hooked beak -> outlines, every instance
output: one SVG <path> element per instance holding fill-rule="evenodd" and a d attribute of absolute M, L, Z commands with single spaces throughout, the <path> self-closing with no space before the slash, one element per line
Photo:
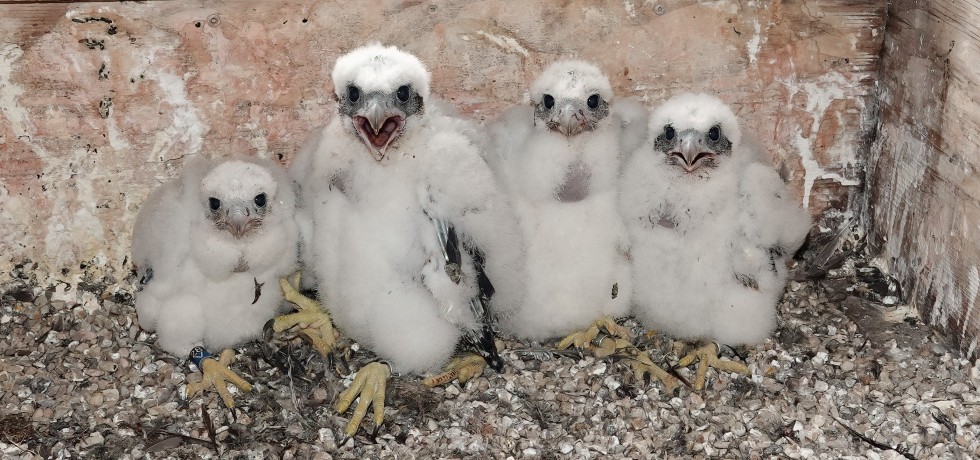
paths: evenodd
<path fill-rule="evenodd" d="M 376 100 L 370 102 L 364 111 L 353 117 L 353 122 L 358 133 L 371 152 L 376 161 L 380 161 L 384 158 L 386 150 L 401 133 L 405 125 L 405 115 L 397 109 L 388 109 Z"/>
<path fill-rule="evenodd" d="M 680 163 L 682 167 L 687 173 L 691 173 L 699 169 L 702 165 L 701 159 L 713 157 L 715 153 L 708 151 L 704 149 L 702 140 L 693 132 L 683 133 L 682 132 L 678 150 L 670 152 L 670 155 L 677 157 L 681 160 Z"/>
<path fill-rule="evenodd" d="M 551 129 L 556 131 L 568 137 L 573 136 L 585 130 L 585 119 L 583 111 L 574 104 L 567 104 L 557 114 L 550 125 Z"/>
<path fill-rule="evenodd" d="M 257 216 L 251 214 L 247 206 L 241 205 L 234 205 L 228 209 L 222 222 L 227 229 L 235 238 L 240 239 L 261 223 Z"/>

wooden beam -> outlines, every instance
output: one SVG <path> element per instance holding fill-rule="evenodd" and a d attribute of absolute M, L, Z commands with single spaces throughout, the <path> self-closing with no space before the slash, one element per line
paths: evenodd
<path fill-rule="evenodd" d="M 877 139 L 873 146 L 869 163 L 871 244 L 879 252 L 883 263 L 903 281 L 908 299 L 916 305 L 928 322 L 955 336 L 964 349 L 976 358 L 980 333 L 980 309 L 977 305 L 980 288 L 980 151 L 977 147 L 980 113 L 980 0 L 952 0 L 937 2 L 899 0 L 893 5 L 887 25 L 880 90 L 881 112 Z"/>

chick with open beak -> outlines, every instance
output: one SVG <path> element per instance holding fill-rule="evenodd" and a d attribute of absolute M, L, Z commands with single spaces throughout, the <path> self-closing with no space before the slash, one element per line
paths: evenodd
<path fill-rule="evenodd" d="M 372 80 L 347 82 L 346 86 L 337 90 L 340 115 L 349 119 L 348 128 L 359 137 L 376 161 L 382 161 L 389 150 L 405 132 L 411 116 L 421 114 L 424 109 L 424 99 L 428 87 L 418 88 L 412 84 L 407 76 L 403 79 L 394 79 L 403 82 L 394 87 L 388 85 L 374 84 Z"/>

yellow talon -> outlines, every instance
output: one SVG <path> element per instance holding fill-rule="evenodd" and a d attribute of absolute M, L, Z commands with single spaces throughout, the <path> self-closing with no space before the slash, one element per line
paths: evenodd
<path fill-rule="evenodd" d="M 373 362 L 368 364 L 358 371 L 351 385 L 341 393 L 335 408 L 340 413 L 346 412 L 355 399 L 359 399 L 358 403 L 350 420 L 346 426 L 344 431 L 347 437 L 352 437 L 357 431 L 370 406 L 374 406 L 374 423 L 377 428 L 382 424 L 384 415 L 384 405 L 387 380 L 390 375 L 390 368 L 385 363 Z"/>
<path fill-rule="evenodd" d="M 611 355 L 615 353 L 620 353 L 627 357 L 629 364 L 633 371 L 635 379 L 639 381 L 644 380 L 644 375 L 647 374 L 652 378 L 661 382 L 668 393 L 672 393 L 679 385 L 678 379 L 653 362 L 648 353 L 639 349 L 626 339 L 619 338 L 607 337 L 601 341 L 595 353 L 596 357 L 603 357 Z"/>
<path fill-rule="evenodd" d="M 446 367 L 445 371 L 441 373 L 427 378 L 422 381 L 423 385 L 433 387 L 447 384 L 455 380 L 459 381 L 461 385 L 471 379 L 481 375 L 486 367 L 486 361 L 482 356 L 472 354 L 453 359 Z"/>
<path fill-rule="evenodd" d="M 585 330 L 572 333 L 560 341 L 557 346 L 558 349 L 566 349 L 572 346 L 579 348 L 583 348 L 590 349 L 594 348 L 593 342 L 601 331 L 611 336 L 622 339 L 629 339 L 629 330 L 624 327 L 617 324 L 613 318 L 606 316 L 595 321 L 590 327 Z"/>
<path fill-rule="evenodd" d="M 280 279 L 280 285 L 283 291 L 284 298 L 295 305 L 298 312 L 276 317 L 272 323 L 272 329 L 276 332 L 281 332 L 295 326 L 299 326 L 301 334 L 307 337 L 316 350 L 326 356 L 336 345 L 337 335 L 328 312 L 316 301 L 303 295 L 298 291 L 300 284 L 300 271 L 287 278 Z"/>
<path fill-rule="evenodd" d="M 228 383 L 234 385 L 247 392 L 252 390 L 252 385 L 227 367 L 234 361 L 235 353 L 229 349 L 224 349 L 217 360 L 212 358 L 202 359 L 201 363 L 202 381 L 188 383 L 186 389 L 186 395 L 188 399 L 202 393 L 207 389 L 214 388 L 227 408 L 234 408 L 234 400 L 227 387 Z"/>
<path fill-rule="evenodd" d="M 706 375 L 709 368 L 714 368 L 723 372 L 732 372 L 750 376 L 750 370 L 746 364 L 729 360 L 722 360 L 718 355 L 719 350 L 717 344 L 713 343 L 708 344 L 694 349 L 679 360 L 678 367 L 688 367 L 696 361 L 699 363 L 695 376 L 693 387 L 695 391 L 702 391 L 706 383 Z"/>

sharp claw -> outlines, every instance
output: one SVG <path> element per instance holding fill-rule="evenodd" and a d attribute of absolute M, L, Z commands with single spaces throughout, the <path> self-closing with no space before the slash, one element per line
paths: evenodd
<path fill-rule="evenodd" d="M 354 437 L 363 419 L 367 414 L 368 406 L 375 404 L 374 416 L 375 426 L 379 427 L 383 423 L 384 398 L 387 380 L 390 375 L 390 368 L 385 364 L 377 362 L 368 364 L 357 373 L 350 387 L 342 392 L 335 407 L 338 412 L 342 413 L 348 410 L 355 399 L 359 399 L 358 403 L 352 416 L 345 428 L 345 434 L 349 437 Z"/>
<path fill-rule="evenodd" d="M 267 342 L 271 341 L 275 333 L 274 327 L 275 321 L 274 318 L 269 320 L 264 324 L 263 329 L 263 339 Z"/>
<path fill-rule="evenodd" d="M 679 360 L 677 367 L 687 367 L 697 361 L 698 365 L 695 375 L 693 386 L 694 391 L 702 391 L 706 384 L 706 377 L 708 369 L 713 367 L 719 371 L 724 372 L 733 372 L 747 375 L 751 374 L 748 368 L 745 364 L 727 360 L 723 360 L 719 357 L 720 347 L 715 343 L 709 343 L 709 344 L 696 348 Z"/>
<path fill-rule="evenodd" d="M 302 272 L 298 270 L 289 277 L 288 282 L 294 289 L 298 291 L 300 287 L 301 276 Z"/>
<path fill-rule="evenodd" d="M 284 278 L 280 279 L 280 283 L 285 299 L 294 304 L 297 312 L 277 317 L 265 325 L 265 329 L 271 327 L 272 331 L 279 332 L 298 325 L 301 333 L 323 356 L 329 353 L 336 344 L 336 334 L 329 315 L 318 302 L 298 292 L 299 275 L 297 272 L 290 279 Z"/>
<path fill-rule="evenodd" d="M 210 357 L 204 358 L 200 362 L 202 377 L 201 381 L 188 383 L 186 387 L 186 395 L 188 399 L 204 392 L 207 388 L 214 388 L 226 407 L 230 409 L 234 407 L 234 400 L 227 388 L 228 383 L 248 392 L 252 390 L 253 386 L 229 368 L 234 359 L 234 352 L 226 348 L 217 359 Z"/>
<path fill-rule="evenodd" d="M 481 375 L 487 365 L 485 360 L 478 355 L 473 354 L 457 358 L 451 361 L 446 367 L 445 371 L 441 373 L 427 378 L 422 381 L 423 385 L 430 387 L 440 386 L 451 382 L 458 379 L 461 385 L 473 378 Z"/>

